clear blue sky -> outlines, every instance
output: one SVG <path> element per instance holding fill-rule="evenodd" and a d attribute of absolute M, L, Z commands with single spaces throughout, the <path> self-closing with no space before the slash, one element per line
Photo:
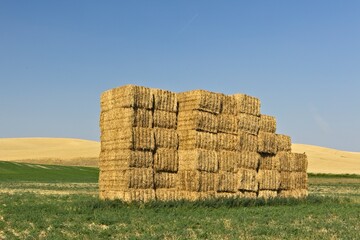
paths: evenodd
<path fill-rule="evenodd" d="M 223 93 L 245 93 L 259 97 L 262 102 L 262 113 L 277 116 L 279 132 L 292 136 L 293 142 L 311 144 L 353 151 L 360 151 L 360 1 L 303 1 L 155 1 L 74 1 L 70 0 L 54 1 L 31 1 L 1 0 L 0 8 L 0 137 L 66 137 L 99 140 L 99 97 L 102 91 L 128 83 L 180 91 L 200 88 Z"/>

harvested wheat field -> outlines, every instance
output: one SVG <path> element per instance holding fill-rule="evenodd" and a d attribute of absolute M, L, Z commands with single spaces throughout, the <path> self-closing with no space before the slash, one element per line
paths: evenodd
<path fill-rule="evenodd" d="M 79 139 L 63 138 L 0 138 L 0 160 L 7 161 L 25 162 L 29 163 L 44 164 L 73 165 L 82 166 L 97 166 L 99 152 L 100 152 L 100 142 Z"/>
<path fill-rule="evenodd" d="M 328 148 L 310 145 L 300 144 L 293 144 L 292 147 L 293 152 L 301 153 L 305 152 L 308 157 L 308 172 L 313 173 L 321 173 L 344 174 L 360 174 L 360 152 L 349 152 Z"/>

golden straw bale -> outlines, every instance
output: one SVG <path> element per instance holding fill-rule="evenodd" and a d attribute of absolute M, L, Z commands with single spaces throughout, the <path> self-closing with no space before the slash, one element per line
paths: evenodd
<path fill-rule="evenodd" d="M 156 89 L 151 89 L 152 92 L 154 96 L 154 109 L 163 111 L 172 112 L 176 113 L 178 107 L 177 94 L 166 90 Z"/>
<path fill-rule="evenodd" d="M 177 113 L 175 112 L 171 112 L 165 111 L 155 110 L 153 116 L 153 127 L 156 128 L 161 128 L 176 129 L 177 127 Z"/>
<path fill-rule="evenodd" d="M 276 158 L 278 158 L 280 163 L 280 170 L 283 171 L 292 171 L 293 167 L 292 168 L 293 164 L 291 163 L 292 161 L 292 155 L 291 153 L 282 151 L 283 152 L 279 152 L 276 154 Z"/>
<path fill-rule="evenodd" d="M 238 120 L 236 116 L 227 114 L 219 114 L 217 118 L 218 126 L 218 132 L 220 133 L 237 134 L 238 130 Z"/>
<path fill-rule="evenodd" d="M 238 134 L 240 140 L 239 149 L 237 150 L 242 151 L 257 152 L 258 148 L 258 136 L 253 135 L 242 131 L 239 131 Z"/>
<path fill-rule="evenodd" d="M 280 185 L 279 189 L 284 190 L 288 190 L 292 188 L 291 183 L 291 172 L 287 171 L 284 171 L 280 172 Z"/>
<path fill-rule="evenodd" d="M 291 156 L 291 171 L 305 172 L 307 171 L 308 163 L 308 162 L 306 154 L 294 153 L 292 153 Z"/>
<path fill-rule="evenodd" d="M 256 170 L 243 169 L 239 169 L 238 174 L 238 182 L 237 189 L 241 190 L 254 191 L 256 192 L 258 189 L 257 174 Z"/>
<path fill-rule="evenodd" d="M 303 172 L 291 172 L 290 175 L 290 189 L 307 189 L 308 177 L 307 173 Z"/>
<path fill-rule="evenodd" d="M 237 117 L 237 122 L 238 130 L 255 135 L 257 135 L 259 131 L 260 123 L 260 117 L 244 113 L 239 113 Z"/>
<path fill-rule="evenodd" d="M 116 170 L 102 171 L 100 178 L 100 183 L 102 181 L 116 185 L 117 189 L 127 189 L 131 188 L 146 189 L 153 188 L 154 184 L 153 177 L 153 168 L 132 168 L 130 169 L 120 170 Z"/>
<path fill-rule="evenodd" d="M 155 188 L 176 188 L 177 178 L 178 177 L 176 173 L 158 172 L 156 173 L 155 174 Z"/>
<path fill-rule="evenodd" d="M 164 188 L 166 189 L 158 188 L 156 190 L 155 188 L 156 196 L 156 200 L 161 201 L 173 201 L 180 200 L 181 198 L 178 190 L 174 189 L 172 189 Z"/>
<path fill-rule="evenodd" d="M 259 132 L 258 139 L 258 152 L 261 153 L 276 154 L 277 152 L 276 138 L 276 134 L 267 132 Z"/>
<path fill-rule="evenodd" d="M 276 142 L 277 147 L 277 151 L 286 151 L 291 152 L 291 148 L 292 142 L 291 144 L 291 139 L 290 137 L 285 135 L 277 134 L 276 137 L 277 144 Z"/>
<path fill-rule="evenodd" d="M 235 98 L 235 96 L 227 95 L 223 95 L 222 98 L 222 103 L 221 114 L 228 115 L 236 115 L 237 113 L 237 102 Z"/>
<path fill-rule="evenodd" d="M 198 171 L 178 171 L 178 176 L 177 181 L 178 179 L 177 185 L 177 189 L 181 191 L 187 191 L 194 192 L 198 192 L 200 188 L 200 172 Z"/>
<path fill-rule="evenodd" d="M 257 191 L 240 191 L 241 196 L 244 198 L 253 199 L 257 198 Z"/>
<path fill-rule="evenodd" d="M 101 136 L 101 151 L 120 150 L 124 149 L 137 150 L 154 150 L 155 146 L 155 139 L 153 129 L 149 128 L 144 128 L 137 127 L 131 128 L 120 129 L 105 131 Z"/>
<path fill-rule="evenodd" d="M 101 98 L 101 111 L 107 111 L 111 109 L 118 108 L 138 108 L 153 109 L 153 95 L 150 89 L 145 87 L 138 86 L 132 85 L 126 85 L 121 87 L 115 88 L 102 93 Z"/>
<path fill-rule="evenodd" d="M 179 156 L 179 171 L 196 170 L 200 171 L 213 172 L 218 172 L 218 162 L 217 155 L 216 151 L 212 151 L 201 149 L 197 149 L 193 150 L 179 150 L 178 154 Z"/>
<path fill-rule="evenodd" d="M 125 128 L 140 127 L 151 128 L 153 124 L 153 118 L 152 111 L 145 109 L 123 108 L 117 108 L 101 113 L 100 128 L 103 130 L 108 130 L 120 128 Z"/>
<path fill-rule="evenodd" d="M 180 111 L 178 114 L 178 122 L 177 129 L 181 131 L 184 130 L 198 130 L 213 133 L 217 133 L 218 126 L 217 117 L 216 115 L 208 112 L 199 111 L 195 110 L 196 111 Z"/>
<path fill-rule="evenodd" d="M 239 163 L 241 164 L 236 167 L 246 169 L 257 170 L 259 163 L 260 158 L 260 154 L 259 154 L 256 152 L 243 151 L 241 152 L 240 153 L 240 157 L 241 161 Z"/>
<path fill-rule="evenodd" d="M 250 114 L 256 116 L 260 116 L 260 108 L 261 104 L 259 99 L 245 94 L 235 94 L 231 96 L 235 96 L 237 109 L 236 112 L 239 113 L 243 113 Z"/>
<path fill-rule="evenodd" d="M 217 150 L 217 134 L 210 133 L 197 131 L 193 130 L 188 130 L 190 131 L 177 131 L 179 136 L 179 149 L 188 150 L 198 149 L 199 148 L 209 150 Z"/>
<path fill-rule="evenodd" d="M 199 180 L 199 191 L 201 192 L 205 192 L 216 191 L 217 175 L 219 174 L 213 173 L 203 172 L 199 172 L 200 175 Z"/>
<path fill-rule="evenodd" d="M 241 152 L 229 151 L 222 150 L 218 152 L 219 171 L 235 173 L 238 169 L 238 167 L 241 163 Z"/>
<path fill-rule="evenodd" d="M 218 150 L 219 150 L 238 151 L 240 147 L 240 139 L 238 136 L 230 134 L 223 133 L 219 133 L 217 134 L 218 142 Z"/>
<path fill-rule="evenodd" d="M 275 133 L 276 131 L 276 118 L 272 116 L 265 115 L 261 115 L 260 118 L 260 131 L 265 132 L 271 133 Z"/>
<path fill-rule="evenodd" d="M 176 130 L 172 129 L 158 128 L 154 128 L 155 138 L 155 144 L 156 148 L 164 148 L 177 149 L 179 145 L 179 138 Z"/>
<path fill-rule="evenodd" d="M 280 160 L 278 156 L 274 156 L 269 154 L 262 154 L 260 158 L 259 165 L 259 169 L 262 170 L 276 170 L 280 171 Z"/>
<path fill-rule="evenodd" d="M 237 185 L 238 177 L 236 173 L 226 172 L 221 171 L 218 176 L 217 187 L 217 192 L 230 192 L 234 193 L 237 192 Z"/>
<path fill-rule="evenodd" d="M 279 197 L 284 198 L 306 198 L 308 195 L 308 190 L 306 189 L 295 189 L 293 190 L 281 190 L 278 194 Z"/>
<path fill-rule="evenodd" d="M 110 151 L 106 151 L 100 152 L 99 161 L 99 168 L 102 170 L 121 169 L 134 168 L 147 168 L 152 166 L 154 162 L 154 158 L 152 152 L 148 151 L 142 151 L 122 150 L 120 151 L 112 150 Z"/>
<path fill-rule="evenodd" d="M 178 151 L 174 149 L 160 148 L 155 150 L 156 151 L 154 155 L 154 170 L 158 172 L 177 172 L 178 170 L 179 164 L 179 160 Z"/>
<path fill-rule="evenodd" d="M 267 199 L 276 198 L 278 194 L 277 191 L 271 190 L 259 190 L 258 194 L 258 198 L 259 198 Z"/>
<path fill-rule="evenodd" d="M 259 189 L 262 190 L 278 190 L 280 186 L 281 176 L 279 171 L 275 170 L 259 170 L 258 175 Z"/>
<path fill-rule="evenodd" d="M 211 92 L 203 90 L 194 90 L 186 92 L 180 93 L 177 95 L 179 104 L 179 112 L 191 110 L 200 110 L 216 114 L 219 114 L 221 109 L 222 94 L 216 93 Z"/>
<path fill-rule="evenodd" d="M 177 193 L 177 199 L 180 200 L 184 200 L 195 201 L 200 199 L 200 194 L 199 192 L 189 191 L 185 191 L 177 190 L 176 195 Z"/>
<path fill-rule="evenodd" d="M 133 201 L 142 202 L 147 202 L 153 200 L 155 200 L 155 190 L 153 189 L 129 189 L 131 190 L 127 190 L 120 192 L 115 192 L 115 196 L 117 196 L 113 199 L 120 199 L 126 202 L 135 202 Z"/>

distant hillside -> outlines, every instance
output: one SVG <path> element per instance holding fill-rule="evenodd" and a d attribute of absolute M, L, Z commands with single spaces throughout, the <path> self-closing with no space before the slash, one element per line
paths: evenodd
<path fill-rule="evenodd" d="M 86 140 L 65 138 L 0 138 L 0 160 L 9 161 L 25 162 L 29 163 L 46 164 L 70 165 L 81 166 L 97 166 L 98 158 L 100 150 L 100 146 L 99 142 Z"/>
<path fill-rule="evenodd" d="M 293 152 L 306 153 L 309 161 L 308 172 L 317 173 L 328 173 L 341 174 L 345 173 L 354 174 L 360 174 L 360 153 L 356 152 L 349 152 L 343 151 L 327 148 L 310 145 L 300 144 L 293 144 L 292 148 Z"/>
<path fill-rule="evenodd" d="M 98 158 L 100 150 L 100 142 L 77 139 L 55 138 L 0 138 L 0 160 L 45 164 L 71 165 L 80 166 L 97 166 Z M 356 153 L 341 151 L 333 149 L 303 144 L 293 144 L 292 148 L 294 152 L 307 153 L 309 162 L 308 172 L 317 173 L 331 173 L 338 174 L 343 173 L 360 174 L 360 153 Z"/>

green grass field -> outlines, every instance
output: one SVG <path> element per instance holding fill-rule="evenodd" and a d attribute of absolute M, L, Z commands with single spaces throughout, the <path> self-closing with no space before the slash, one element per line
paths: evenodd
<path fill-rule="evenodd" d="M 211 200 L 200 202 L 153 202 L 145 204 L 126 204 L 119 201 L 106 202 L 98 200 L 97 193 L 98 170 L 94 168 L 20 164 L 4 162 L 0 162 L 0 239 L 358 239 L 360 227 L 360 177 L 356 175 L 321 175 L 311 174 L 309 180 L 310 197 L 305 200 L 283 200 L 277 199 L 269 201 L 241 199 L 219 200 Z"/>

